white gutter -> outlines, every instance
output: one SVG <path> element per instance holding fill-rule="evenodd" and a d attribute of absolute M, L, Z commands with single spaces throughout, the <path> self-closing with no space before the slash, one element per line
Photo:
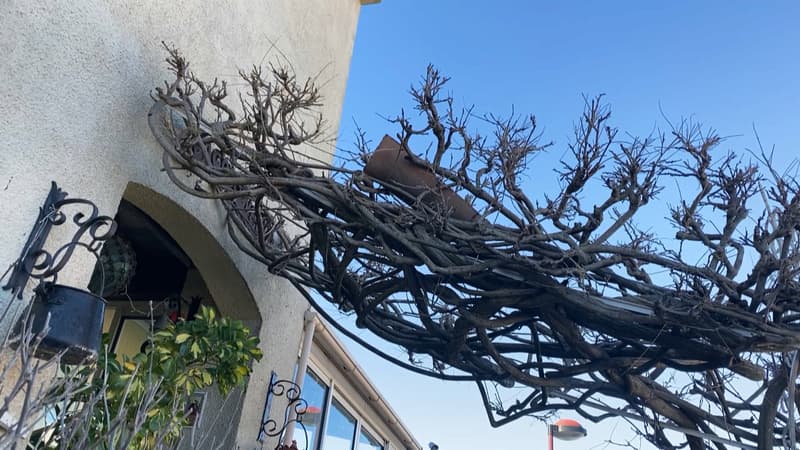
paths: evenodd
<path fill-rule="evenodd" d="M 316 313 L 310 308 L 305 312 L 304 319 L 304 334 L 301 352 L 299 358 L 294 381 L 301 393 L 309 358 L 312 346 L 315 330 L 318 321 Z M 295 408 L 291 408 L 287 420 L 287 425 L 284 436 L 283 443 L 289 445 L 293 440 L 297 415 Z"/>

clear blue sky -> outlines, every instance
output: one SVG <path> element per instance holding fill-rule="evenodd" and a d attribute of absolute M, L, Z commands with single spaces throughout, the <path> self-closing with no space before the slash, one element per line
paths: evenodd
<path fill-rule="evenodd" d="M 661 112 L 672 121 L 688 116 L 730 137 L 721 148 L 739 151 L 755 147 L 754 125 L 766 147 L 775 146 L 776 156 L 787 161 L 796 157 L 800 114 L 800 1 L 565 2 L 432 0 L 385 0 L 379 4 L 362 7 L 338 144 L 343 149 L 353 149 L 354 121 L 376 142 L 383 134 L 397 131 L 378 117 L 396 115 L 402 107 L 411 110 L 407 89 L 423 75 L 426 65 L 431 62 L 453 79 L 449 86 L 456 99 L 466 106 L 474 104 L 478 112 L 534 112 L 545 133 L 544 139 L 556 141 L 550 158 L 544 157 L 541 164 L 551 164 L 562 154 L 583 105 L 582 95 L 606 94 L 617 127 L 636 136 L 666 125 Z M 350 344 L 363 367 L 422 444 L 435 440 L 442 450 L 525 449 L 545 448 L 545 427 L 539 422 L 524 420 L 498 430 L 490 429 L 473 384 L 460 385 L 425 379 L 389 365 Z M 590 437 L 573 443 L 556 443 L 556 449 L 605 448 L 605 439 L 623 440 L 631 435 L 625 422 L 586 423 Z M 531 186 L 545 190 L 558 187 L 545 185 Z"/>

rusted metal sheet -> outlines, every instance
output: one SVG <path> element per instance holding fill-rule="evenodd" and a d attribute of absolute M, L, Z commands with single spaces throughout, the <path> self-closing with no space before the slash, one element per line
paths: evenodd
<path fill-rule="evenodd" d="M 430 206 L 448 211 L 451 217 L 459 220 L 472 221 L 479 219 L 480 215 L 470 204 L 442 182 L 429 167 L 416 163 L 405 148 L 392 137 L 385 135 L 369 159 L 364 170 L 366 174 L 386 184 L 395 185 L 411 197 L 403 199 L 410 202 L 419 200 Z"/>

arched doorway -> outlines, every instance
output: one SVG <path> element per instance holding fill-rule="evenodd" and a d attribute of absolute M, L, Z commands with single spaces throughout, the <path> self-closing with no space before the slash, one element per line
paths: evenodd
<path fill-rule="evenodd" d="M 196 266 L 191 259 L 164 228 L 147 214 L 128 200 L 123 199 L 120 203 L 115 219 L 118 225 L 116 234 L 105 245 L 91 279 L 89 289 L 105 298 L 107 302 L 104 331 L 111 336 L 111 349 L 120 359 L 124 356 L 131 356 L 142 351 L 150 331 L 161 329 L 168 321 L 191 320 L 202 305 L 219 310 Z"/>
<path fill-rule="evenodd" d="M 257 335 L 263 321 L 250 289 L 223 247 L 203 223 L 213 223 L 213 212 L 200 210 L 202 221 L 170 199 L 144 186 L 131 183 L 126 190 L 114 218 L 119 226 L 115 240 L 107 243 L 101 258 L 105 281 L 99 281 L 100 266 L 96 267 L 89 287 L 96 291 L 104 289 L 103 296 L 108 301 L 104 330 L 111 338 L 111 349 L 120 359 L 125 355 L 131 356 L 144 350 L 150 333 L 172 320 L 190 320 L 201 305 L 214 308 L 222 315 L 243 321 Z M 204 448 L 211 442 L 226 448 L 234 445 L 245 390 L 235 390 L 228 398 L 222 398 L 216 389 L 209 389 L 191 400 L 199 402 L 197 422 L 186 430 L 179 448 Z"/>
<path fill-rule="evenodd" d="M 150 274 L 139 279 L 133 278 L 134 287 L 140 289 L 139 294 L 159 295 L 173 293 L 180 284 L 184 269 L 187 294 L 191 294 L 192 285 L 200 289 L 198 295 L 206 294 L 223 315 L 244 321 L 255 332 L 260 328 L 261 316 L 250 289 L 226 251 L 215 236 L 192 214 L 169 198 L 137 183 L 129 183 L 125 191 L 119 208 L 118 217 L 121 236 L 132 235 L 134 244 L 150 253 L 149 264 L 138 264 L 137 270 Z M 213 203 L 204 201 L 199 205 L 205 208 L 206 214 Z M 221 223 L 222 217 L 206 217 L 206 222 L 216 219 Z"/>

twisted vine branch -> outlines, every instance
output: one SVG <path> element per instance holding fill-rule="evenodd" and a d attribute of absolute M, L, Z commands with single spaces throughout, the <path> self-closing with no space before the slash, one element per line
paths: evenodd
<path fill-rule="evenodd" d="M 639 432 L 660 448 L 770 448 L 780 444 L 794 425 L 779 401 L 789 382 L 786 354 L 800 346 L 799 248 L 800 198 L 795 178 L 779 173 L 766 153 L 753 156 L 754 163 L 718 149 L 720 138 L 686 122 L 665 134 L 622 142 L 600 98 L 589 99 L 559 172 L 560 188 L 541 198 L 532 198 L 523 178 L 531 159 L 550 145 L 541 143 L 535 117 L 483 117 L 480 128 L 492 130 L 485 136 L 471 130 L 472 109 L 458 110 L 441 89 L 448 80 L 431 67 L 412 93 L 419 119 L 402 114 L 391 121 L 400 129 L 396 139 L 386 136 L 375 152 L 360 140 L 362 167 L 339 167 L 310 159 L 302 153 L 321 138 L 322 118 L 313 109 L 322 102 L 312 80 L 300 81 L 284 68 L 257 69 L 241 74 L 249 87 L 236 113 L 228 101 L 225 83 L 205 83 L 191 74 L 179 53 L 171 48 L 168 61 L 176 79 L 157 90 L 149 124 L 163 149 L 165 171 L 180 188 L 193 195 L 222 201 L 227 209 L 231 236 L 242 250 L 308 293 L 312 291 L 356 318 L 356 325 L 409 352 L 409 362 L 394 361 L 403 366 L 435 377 L 477 381 L 492 424 L 499 425 L 526 415 L 541 417 L 558 410 L 572 410 L 596 422 L 620 414 L 644 422 Z M 656 236 L 634 224 L 646 205 L 658 198 L 667 181 L 675 182 L 684 194 L 666 213 L 675 230 L 674 240 Z M 505 406 L 493 392 L 521 385 L 530 389 L 514 403 Z M 431 144 L 427 159 L 411 150 L 418 142 Z M 740 390 L 741 380 L 751 380 L 752 396 Z M 678 442 L 666 429 L 681 430 L 686 442 Z"/>

